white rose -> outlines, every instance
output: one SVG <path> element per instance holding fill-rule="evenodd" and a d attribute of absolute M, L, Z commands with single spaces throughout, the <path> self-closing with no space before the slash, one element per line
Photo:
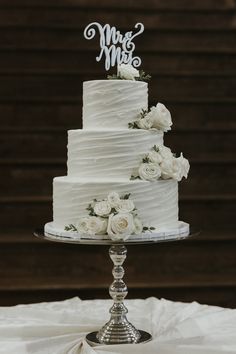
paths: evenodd
<path fill-rule="evenodd" d="M 173 178 L 173 172 L 174 174 L 173 167 L 173 162 L 174 158 L 170 158 L 172 159 L 167 159 L 163 160 L 161 164 L 160 163 L 161 172 L 161 176 L 164 180 L 165 179 Z"/>
<path fill-rule="evenodd" d="M 142 129 L 148 130 L 152 128 L 152 122 L 149 118 L 145 116 L 144 118 L 141 118 L 136 122 L 139 128 Z"/>
<path fill-rule="evenodd" d="M 81 218 L 76 226 L 79 233 L 84 234 L 92 235 L 99 234 L 105 234 L 107 230 L 107 219 L 102 218 L 94 216 L 91 216 L 87 217 Z"/>
<path fill-rule="evenodd" d="M 88 227 L 87 222 L 89 218 L 90 217 L 82 217 L 84 218 L 80 218 L 76 224 L 75 226 L 76 226 L 78 232 L 82 234 L 87 234 L 88 232 Z"/>
<path fill-rule="evenodd" d="M 161 170 L 158 164 L 150 163 L 144 163 L 140 165 L 139 170 L 139 175 L 141 179 L 150 181 L 154 181 L 158 179 L 161 175 Z"/>
<path fill-rule="evenodd" d="M 162 131 L 166 132 L 171 129 L 172 124 L 171 115 L 169 111 L 162 103 L 159 103 L 155 106 L 151 107 L 150 111 L 147 115 L 146 117 L 150 119 L 152 122 L 152 127 Z"/>
<path fill-rule="evenodd" d="M 148 153 L 148 158 L 152 163 L 156 163 L 157 164 L 161 163 L 163 159 L 160 153 L 155 151 L 156 150 L 153 150 Z"/>
<path fill-rule="evenodd" d="M 182 152 L 180 156 L 181 157 L 174 158 L 173 169 L 173 178 L 177 181 L 182 181 L 180 180 L 184 177 L 187 179 L 190 166 L 188 160 L 184 158 Z"/>
<path fill-rule="evenodd" d="M 134 210 L 135 208 L 135 206 L 132 200 L 128 199 L 123 199 L 125 200 L 120 200 L 120 202 L 116 208 L 115 207 L 116 211 L 121 212 L 128 213 Z"/>
<path fill-rule="evenodd" d="M 115 207 L 119 205 L 120 201 L 120 198 L 118 193 L 116 192 L 110 192 L 108 195 L 107 199 L 109 203 L 112 206 L 110 207 Z"/>
<path fill-rule="evenodd" d="M 92 235 L 99 234 L 105 234 L 107 229 L 107 223 L 108 225 L 107 219 L 102 218 L 93 216 L 90 216 L 87 221 L 88 233 Z"/>
<path fill-rule="evenodd" d="M 183 177 L 187 178 L 188 176 L 189 171 L 190 167 L 189 161 L 184 157 L 183 156 L 182 152 L 181 151 L 180 157 L 177 158 L 177 160 L 179 160 L 181 164 L 182 168 L 182 171 Z"/>
<path fill-rule="evenodd" d="M 167 147 L 163 145 L 162 145 L 160 146 L 159 147 L 159 153 L 161 156 L 163 160 L 168 159 L 168 160 L 172 160 L 173 159 L 173 155 L 170 148 Z"/>
<path fill-rule="evenodd" d="M 135 217 L 134 220 L 134 233 L 137 234 L 141 234 L 143 230 L 143 226 L 141 220 L 137 217 Z"/>
<path fill-rule="evenodd" d="M 182 164 L 182 160 L 180 158 L 176 158 L 174 157 L 171 159 L 167 159 L 162 162 L 160 166 L 162 171 L 162 178 L 165 179 L 171 178 L 177 181 L 181 181 L 181 180 L 183 176 Z"/>
<path fill-rule="evenodd" d="M 135 78 L 140 76 L 139 73 L 140 72 L 136 69 L 130 64 L 121 64 L 117 66 L 117 75 L 123 79 L 131 80 L 135 80 Z"/>
<path fill-rule="evenodd" d="M 132 214 L 128 213 L 119 213 L 115 215 L 113 214 L 112 213 L 109 217 L 108 222 L 107 232 L 110 238 L 115 241 L 124 240 L 128 239 L 128 238 L 134 231 L 134 222 Z"/>
<path fill-rule="evenodd" d="M 111 210 L 111 206 L 108 201 L 99 201 L 101 202 L 97 202 L 94 207 L 94 211 L 96 215 L 101 216 L 108 216 L 110 214 Z"/>
<path fill-rule="evenodd" d="M 177 159 L 179 158 L 174 158 L 173 161 L 173 169 L 172 178 L 177 181 L 181 181 L 181 180 L 183 176 L 182 165 L 181 160 Z"/>

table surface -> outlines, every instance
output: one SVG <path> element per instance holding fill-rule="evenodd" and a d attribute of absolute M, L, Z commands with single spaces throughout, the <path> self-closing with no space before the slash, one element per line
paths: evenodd
<path fill-rule="evenodd" d="M 101 346 L 92 348 L 85 341 L 86 334 L 100 328 L 108 319 L 109 315 L 108 311 L 112 304 L 112 300 L 89 300 L 85 301 L 75 298 L 59 302 L 43 303 L 0 308 L 0 353 L 35 354 L 114 354 L 122 353 L 144 354 L 197 354 L 209 354 L 236 353 L 236 310 L 204 305 L 196 303 L 186 303 L 174 302 L 163 299 L 158 299 L 153 297 L 145 300 L 126 300 L 125 303 L 129 309 L 128 318 L 137 328 L 151 332 L 153 340 L 144 344 L 115 345 Z"/>

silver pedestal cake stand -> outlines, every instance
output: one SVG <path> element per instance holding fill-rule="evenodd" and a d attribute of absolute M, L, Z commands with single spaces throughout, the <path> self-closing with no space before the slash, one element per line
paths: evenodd
<path fill-rule="evenodd" d="M 128 293 L 127 286 L 123 280 L 124 272 L 123 264 L 127 255 L 127 245 L 150 244 L 172 241 L 182 240 L 198 234 L 199 233 L 192 230 L 187 234 L 179 234 L 168 236 L 164 236 L 149 240 L 142 240 L 134 242 L 130 241 L 116 242 L 109 240 L 96 240 L 82 239 L 77 237 L 72 233 L 65 236 L 59 236 L 47 233 L 43 229 L 39 229 L 34 232 L 34 235 L 43 239 L 59 242 L 86 245 L 106 245 L 110 246 L 109 251 L 109 255 L 114 265 L 112 272 L 114 279 L 109 288 L 109 293 L 114 302 L 112 307 L 110 309 L 110 320 L 98 331 L 87 334 L 86 339 L 89 344 L 93 346 L 107 344 L 120 344 L 143 343 L 151 340 L 152 338 L 151 334 L 142 330 L 136 329 L 128 320 L 126 316 L 128 312 L 128 310 L 123 302 Z"/>

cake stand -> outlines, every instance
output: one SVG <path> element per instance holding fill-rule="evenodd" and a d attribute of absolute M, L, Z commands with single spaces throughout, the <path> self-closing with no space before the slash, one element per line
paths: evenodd
<path fill-rule="evenodd" d="M 81 239 L 77 237 L 72 233 L 65 236 L 59 236 L 47 233 L 42 229 L 37 229 L 34 233 L 34 235 L 40 238 L 52 241 L 83 245 L 101 245 L 110 246 L 109 251 L 109 255 L 114 265 L 112 270 L 112 274 L 114 279 L 109 288 L 109 293 L 113 300 L 113 305 L 110 309 L 110 320 L 98 331 L 87 334 L 86 339 L 89 344 L 93 346 L 107 344 L 120 344 L 143 343 L 151 340 L 152 338 L 151 334 L 145 331 L 136 329 L 128 320 L 126 316 L 128 312 L 128 310 L 123 302 L 128 293 L 127 287 L 123 280 L 124 273 L 123 262 L 125 261 L 127 254 L 127 245 L 131 245 L 150 244 L 182 240 L 198 234 L 199 232 L 194 231 L 191 229 L 188 234 L 186 233 L 166 236 L 164 235 L 156 239 L 146 240 L 141 240 L 133 242 L 129 239 L 126 241 L 115 242 L 111 240 L 97 240 Z"/>

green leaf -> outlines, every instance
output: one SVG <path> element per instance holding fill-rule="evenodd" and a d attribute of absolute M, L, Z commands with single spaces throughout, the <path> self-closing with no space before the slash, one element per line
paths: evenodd
<path fill-rule="evenodd" d="M 151 231 L 155 230 L 155 227 L 151 227 L 153 226 L 149 227 L 145 226 L 143 228 L 143 232 L 148 231 L 153 232 Z"/>
<path fill-rule="evenodd" d="M 123 198 L 124 199 L 129 199 L 129 198 L 131 194 L 132 193 L 127 193 L 129 194 L 125 194 Z"/>
<path fill-rule="evenodd" d="M 148 111 L 149 110 L 145 110 L 143 108 L 140 114 L 141 119 L 142 119 L 147 115 Z"/>
<path fill-rule="evenodd" d="M 144 157 L 142 161 L 144 162 L 142 163 L 149 163 L 150 161 L 150 160 L 147 155 L 146 157 Z"/>
<path fill-rule="evenodd" d="M 128 123 L 128 127 L 132 129 L 140 129 L 140 128 L 137 123 L 137 121 L 132 122 Z"/>
<path fill-rule="evenodd" d="M 107 79 L 117 80 L 115 79 L 121 79 L 115 74 L 111 74 L 113 75 L 109 75 L 108 74 Z"/>
<path fill-rule="evenodd" d="M 141 176 L 137 176 L 131 175 L 130 180 L 142 179 L 139 177 Z"/>
<path fill-rule="evenodd" d="M 72 224 L 69 224 L 67 227 L 66 225 L 64 229 L 67 231 L 74 231 L 74 232 L 78 231 L 76 227 Z"/>
<path fill-rule="evenodd" d="M 140 70 L 139 73 L 140 76 L 136 78 L 135 77 L 136 81 L 148 81 L 152 78 L 151 77 L 148 73 L 147 75 L 143 70 Z"/>
<path fill-rule="evenodd" d="M 93 209 L 92 209 L 89 214 L 89 216 L 97 216 L 97 215 L 94 211 Z"/>
<path fill-rule="evenodd" d="M 134 122 L 133 127 L 135 129 L 140 129 L 139 124 L 138 126 L 137 122 Z"/>
<path fill-rule="evenodd" d="M 155 144 L 152 148 L 154 151 L 159 152 L 159 147 L 156 145 Z"/>

